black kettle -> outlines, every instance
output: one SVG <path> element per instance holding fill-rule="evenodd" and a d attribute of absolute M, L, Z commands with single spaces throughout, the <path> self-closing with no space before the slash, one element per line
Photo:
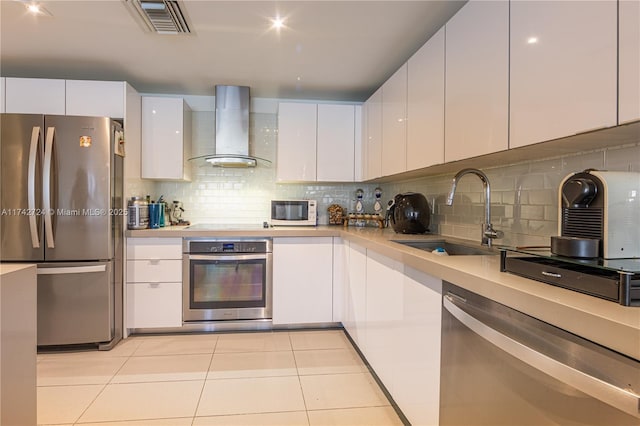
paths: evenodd
<path fill-rule="evenodd" d="M 420 234 L 428 232 L 428 228 L 430 223 L 430 209 L 429 204 L 425 196 L 420 193 L 405 193 L 403 194 L 397 194 L 392 201 L 390 201 L 387 210 L 387 217 L 393 229 L 396 233 L 411 234 Z"/>

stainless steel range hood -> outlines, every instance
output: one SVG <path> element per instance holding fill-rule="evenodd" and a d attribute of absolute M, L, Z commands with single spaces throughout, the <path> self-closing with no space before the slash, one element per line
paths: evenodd
<path fill-rule="evenodd" d="M 233 167 L 238 168 L 255 167 L 259 160 L 270 164 L 270 161 L 249 155 L 249 115 L 250 99 L 249 86 L 233 86 L 217 85 L 215 92 L 216 112 L 215 129 L 215 149 L 214 154 L 201 157 L 207 162 L 216 167 Z"/>

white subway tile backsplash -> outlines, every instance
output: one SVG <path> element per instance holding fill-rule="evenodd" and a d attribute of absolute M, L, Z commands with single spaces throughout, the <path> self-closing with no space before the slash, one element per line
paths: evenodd
<path fill-rule="evenodd" d="M 626 171 L 640 171 L 640 141 L 634 144 L 554 158 L 488 168 L 483 170 L 489 176 L 492 192 L 492 221 L 495 227 L 504 232 L 504 237 L 496 242 L 497 244 L 521 246 L 528 245 L 550 245 L 549 236 L 558 234 L 558 190 L 560 183 L 567 175 L 589 168 Z M 381 187 L 385 193 L 392 194 L 410 191 L 422 192 L 431 203 L 435 203 L 434 210 L 436 214 L 432 215 L 430 228 L 444 235 L 480 241 L 479 225 L 484 219 L 484 197 L 482 185 L 476 177 L 465 177 L 458 183 L 453 207 L 446 206 L 446 196 L 450 189 L 453 174 L 429 177 L 403 182 L 385 184 Z"/>
<path fill-rule="evenodd" d="M 636 144 L 638 145 L 626 146 L 615 149 L 610 149 L 605 152 L 605 169 L 612 171 L 627 171 L 640 172 L 640 144 Z"/>

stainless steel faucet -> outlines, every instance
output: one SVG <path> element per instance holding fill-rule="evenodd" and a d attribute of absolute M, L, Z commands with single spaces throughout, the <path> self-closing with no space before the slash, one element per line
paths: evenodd
<path fill-rule="evenodd" d="M 449 206 L 453 205 L 455 191 L 460 178 L 467 174 L 474 174 L 481 179 L 485 192 L 485 220 L 482 225 L 481 244 L 491 247 L 492 245 L 492 240 L 496 238 L 501 238 L 502 233 L 493 229 L 490 216 L 491 200 L 491 193 L 489 180 L 485 173 L 477 169 L 471 168 L 467 168 L 459 171 L 453 179 L 451 189 L 447 198 L 446 204 Z"/>

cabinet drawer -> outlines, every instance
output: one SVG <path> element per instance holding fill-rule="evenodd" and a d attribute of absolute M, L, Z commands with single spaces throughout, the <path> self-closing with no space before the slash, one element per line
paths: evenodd
<path fill-rule="evenodd" d="M 182 259 L 182 238 L 129 238 L 127 241 L 127 259 L 131 260 L 148 259 L 154 260 L 157 259 Z"/>
<path fill-rule="evenodd" d="M 137 283 L 148 282 L 152 283 L 165 282 L 182 282 L 182 260 L 127 260 L 127 283 Z"/>
<path fill-rule="evenodd" d="M 127 284 L 127 328 L 182 327 L 182 284 L 179 282 L 164 282 L 153 284 L 145 283 Z"/>

